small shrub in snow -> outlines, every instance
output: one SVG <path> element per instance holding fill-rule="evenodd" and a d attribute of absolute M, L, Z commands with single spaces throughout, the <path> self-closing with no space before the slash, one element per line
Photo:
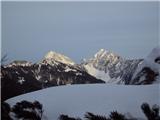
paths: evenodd
<path fill-rule="evenodd" d="M 88 120 L 109 120 L 111 119 L 107 119 L 105 116 L 95 115 L 92 113 L 88 112 L 85 114 L 85 118 Z"/>
<path fill-rule="evenodd" d="M 67 115 L 62 115 L 64 114 L 60 115 L 59 120 L 82 120 L 80 118 L 76 118 L 70 117 Z"/>
<path fill-rule="evenodd" d="M 111 115 L 109 115 L 111 120 L 127 120 L 124 115 L 121 114 L 116 111 L 114 111 L 109 114 Z"/>
<path fill-rule="evenodd" d="M 148 104 L 149 103 L 143 103 L 141 106 L 141 108 L 143 112 L 147 118 L 149 120 L 160 120 L 159 111 L 159 106 L 155 105 L 151 108 L 150 107 Z"/>
<path fill-rule="evenodd" d="M 11 110 L 11 109 L 9 104 L 5 102 L 2 102 L 1 107 L 1 119 L 4 120 L 12 120 L 9 115 L 9 114 Z"/>
<path fill-rule="evenodd" d="M 127 120 L 124 115 L 121 114 L 116 111 L 114 111 L 110 113 L 109 118 L 108 118 L 104 116 L 99 115 L 95 115 L 92 113 L 88 112 L 85 114 L 85 118 L 87 118 L 89 120 Z"/>
<path fill-rule="evenodd" d="M 12 111 L 13 112 L 14 112 L 16 116 L 14 117 L 17 117 L 19 119 L 24 119 L 37 120 L 41 120 L 42 118 L 43 111 L 42 107 L 42 103 L 41 105 L 38 101 L 32 102 L 34 103 L 26 101 L 22 101 L 20 102 L 19 102 L 15 105 L 13 106 Z"/>

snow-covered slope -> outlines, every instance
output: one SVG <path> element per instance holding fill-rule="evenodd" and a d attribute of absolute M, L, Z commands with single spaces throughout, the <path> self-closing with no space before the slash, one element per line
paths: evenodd
<path fill-rule="evenodd" d="M 107 51 L 103 49 L 101 49 L 101 50 L 97 52 L 94 56 L 95 57 L 89 58 L 91 59 L 85 61 L 82 65 L 86 70 L 87 72 L 93 76 L 97 77 L 96 78 L 104 80 L 107 83 L 126 84 L 130 84 L 130 79 L 131 79 L 134 72 L 138 65 L 142 60 L 138 59 L 132 60 L 127 60 L 123 58 L 116 54 L 109 51 Z"/>
<path fill-rule="evenodd" d="M 55 51 L 51 51 L 49 52 L 45 55 L 44 60 L 48 61 L 46 62 L 52 64 L 53 61 L 56 61 L 66 64 L 74 65 L 75 63 L 68 57 L 59 53 L 53 52 Z"/>
<path fill-rule="evenodd" d="M 98 70 L 94 67 L 92 66 L 94 65 L 87 65 L 89 64 L 85 65 L 85 68 L 90 75 L 91 73 L 91 75 L 96 77 L 97 78 L 102 79 L 106 81 L 108 81 L 110 79 L 109 75 L 108 75 L 103 71 Z"/>
<path fill-rule="evenodd" d="M 136 70 L 133 76 L 132 81 L 133 82 L 137 84 L 146 83 L 160 83 L 160 46 L 157 46 L 157 47 L 153 49 L 149 55 L 145 58 L 141 64 L 140 63 Z"/>
<path fill-rule="evenodd" d="M 133 86 L 127 85 L 129 86 L 121 85 L 112 85 L 100 84 L 90 85 L 86 84 L 88 85 L 71 85 L 58 87 L 54 87 L 45 89 L 15 97 L 6 101 L 8 104 L 12 105 L 23 100 L 33 101 L 38 100 L 39 102 L 43 104 L 44 112 L 43 120 L 56 120 L 60 114 L 66 114 L 70 116 L 83 118 L 83 115 L 87 112 L 92 112 L 96 114 L 104 115 L 108 115 L 111 111 L 116 110 L 119 112 L 126 114 L 128 111 L 132 116 L 136 116 L 138 118 L 145 118 L 145 117 L 141 110 L 140 106 L 145 102 L 149 103 L 151 105 L 155 104 L 160 105 L 160 97 L 159 99 L 160 94 L 159 89 L 160 85 L 157 85 Z"/>

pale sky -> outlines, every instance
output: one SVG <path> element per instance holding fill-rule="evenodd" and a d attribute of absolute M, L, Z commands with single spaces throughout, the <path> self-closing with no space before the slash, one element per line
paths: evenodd
<path fill-rule="evenodd" d="M 82 58 L 88 58 L 94 55 L 99 49 L 103 48 L 107 50 L 112 51 L 126 58 L 142 58 L 146 57 L 153 48 L 158 45 L 159 38 L 158 23 L 158 18 L 159 12 L 158 7 L 158 2 L 2 2 L 2 55 L 8 54 L 9 61 L 16 60 L 27 60 L 32 62 L 36 62 L 42 59 L 47 52 L 51 50 L 61 53 L 69 57 L 74 61 L 79 63 Z"/>

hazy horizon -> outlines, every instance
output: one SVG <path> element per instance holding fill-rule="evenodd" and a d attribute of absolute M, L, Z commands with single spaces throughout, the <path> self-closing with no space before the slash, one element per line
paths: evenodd
<path fill-rule="evenodd" d="M 69 57 L 77 63 L 80 63 L 81 59 L 86 58 L 92 57 L 96 52 L 102 48 L 113 52 L 125 58 L 144 58 L 150 53 L 152 49 L 158 45 L 159 39 L 159 28 L 159 5 L 158 7 L 159 2 L 91 2 L 4 2 L 3 0 L 2 5 L 2 57 L 4 54 L 8 54 L 9 62 L 16 60 L 25 60 L 29 61 L 34 62 L 40 61 L 46 53 L 52 50 L 56 52 L 61 53 Z"/>

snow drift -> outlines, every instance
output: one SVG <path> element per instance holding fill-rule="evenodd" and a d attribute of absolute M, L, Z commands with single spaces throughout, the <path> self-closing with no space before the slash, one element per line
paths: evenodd
<path fill-rule="evenodd" d="M 57 87 L 48 88 L 43 90 L 40 90 L 35 92 L 29 93 L 16 97 L 10 99 L 6 101 L 8 103 L 13 106 L 14 104 L 23 100 L 27 100 L 32 102 L 36 100 L 38 100 L 42 105 L 43 103 L 44 113 L 44 119 L 51 120 L 56 120 L 59 116 L 61 114 L 66 114 L 70 116 L 77 117 L 83 117 L 86 111 L 87 112 L 91 112 L 97 114 L 104 115 L 108 115 L 111 111 L 116 110 L 119 112 L 126 114 L 129 112 L 132 115 L 138 118 L 145 118 L 145 117 L 140 108 L 141 104 L 145 102 L 149 103 L 151 105 L 155 104 L 160 105 L 160 100 L 159 98 L 160 94 L 159 89 L 160 85 L 157 84 L 153 85 L 145 85 L 137 86 L 131 85 L 124 86 L 126 85 L 115 85 L 97 84 L 93 84 L 91 85 L 88 84 L 84 85 L 72 85 Z"/>

